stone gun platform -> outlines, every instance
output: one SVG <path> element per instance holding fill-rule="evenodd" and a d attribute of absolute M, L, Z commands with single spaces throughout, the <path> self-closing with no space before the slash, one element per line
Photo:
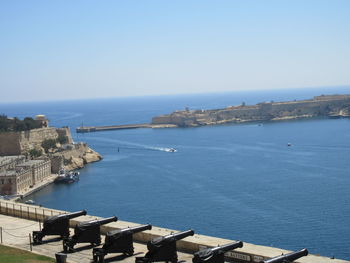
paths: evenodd
<path fill-rule="evenodd" d="M 31 250 L 35 253 L 55 258 L 55 253 L 63 252 L 62 240 L 58 237 L 52 236 L 46 237 L 43 244 L 31 246 L 29 242 L 29 235 L 34 231 L 39 230 L 39 222 L 34 221 L 0 214 L 0 225 L 2 228 L 2 244 L 23 249 L 24 250 Z M 76 252 L 67 254 L 67 262 L 72 263 L 92 263 L 92 246 L 88 244 L 84 244 L 78 243 L 75 247 Z M 144 256 L 147 251 L 147 248 L 145 244 L 134 242 L 135 254 L 130 257 L 126 257 L 120 254 L 108 254 L 105 258 L 105 262 L 112 262 L 135 263 L 135 257 Z M 178 253 L 179 257 L 179 260 L 191 262 L 192 254 L 184 253 Z M 73 233 L 74 229 L 71 229 L 71 233 Z M 105 239 L 102 235 L 102 241 Z"/>
<path fill-rule="evenodd" d="M 39 220 L 41 221 L 48 216 L 66 213 L 65 211 L 55 210 L 41 207 L 0 200 L 0 240 L 2 244 L 13 246 L 24 249 L 30 250 L 31 246 L 29 241 L 31 232 L 39 230 Z M 290 253 L 292 251 L 246 243 L 243 239 L 244 246 L 226 254 L 227 259 L 232 262 L 242 263 L 255 262 L 284 254 Z M 196 234 L 177 242 L 178 251 L 179 262 L 192 262 L 193 253 L 201 249 L 208 247 L 213 247 L 233 242 L 230 240 Z M 120 262 L 131 263 L 135 262 L 135 257 L 143 256 L 147 250 L 145 243 L 153 238 L 170 234 L 178 231 L 155 227 L 150 230 L 134 234 L 135 245 L 135 254 L 131 257 L 124 257 L 119 254 L 108 254 L 106 257 L 106 262 Z M 41 245 L 32 246 L 33 252 L 49 256 L 54 257 L 56 252 L 62 252 L 63 248 L 62 241 L 57 239 L 52 240 L 52 235 L 43 240 L 51 240 Z M 75 247 L 77 252 L 68 254 L 68 262 L 77 263 L 92 262 L 92 247 L 85 244 L 77 244 Z M 324 257 L 315 255 L 309 255 L 294 262 L 305 263 L 350 263 L 349 261 Z M 101 231 L 103 235 L 108 231 L 130 227 L 137 226 L 138 224 L 122 221 L 118 221 L 101 226 Z M 70 220 L 70 227 L 74 227 L 77 223 L 98 218 L 86 215 L 78 217 Z M 105 240 L 103 236 L 102 242 Z"/>

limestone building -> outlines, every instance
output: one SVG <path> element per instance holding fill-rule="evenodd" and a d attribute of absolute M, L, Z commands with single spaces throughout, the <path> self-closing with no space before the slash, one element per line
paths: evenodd
<path fill-rule="evenodd" d="M 36 121 L 40 121 L 42 125 L 42 127 L 49 127 L 49 122 L 45 115 L 38 114 L 40 115 L 36 115 L 35 118 Z"/>
<path fill-rule="evenodd" d="M 44 158 L 35 160 L 26 160 L 24 156 L 6 156 L 4 157 L 0 157 L 0 195 L 14 195 L 23 194 L 36 184 L 40 183 L 47 177 L 51 175 L 51 162 L 48 158 Z"/>
<path fill-rule="evenodd" d="M 27 161 L 21 164 L 17 165 L 17 168 L 22 168 L 27 170 L 27 169 L 31 170 L 32 178 L 32 185 L 34 185 L 42 181 L 51 174 L 51 161 L 47 158 L 41 158 L 43 159 L 31 160 Z"/>
<path fill-rule="evenodd" d="M 12 195 L 21 194 L 29 190 L 32 185 L 32 175 L 31 170 L 26 169 L 16 168 L 16 169 L 3 172 L 0 173 L 0 194 L 3 195 Z"/>

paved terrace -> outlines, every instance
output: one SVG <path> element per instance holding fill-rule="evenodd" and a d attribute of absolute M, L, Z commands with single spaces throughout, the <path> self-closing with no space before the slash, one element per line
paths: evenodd
<path fill-rule="evenodd" d="M 32 249 L 36 253 L 54 257 L 56 252 L 62 252 L 62 241 L 52 236 L 44 238 L 44 244 L 31 247 L 29 239 L 32 231 L 39 230 L 39 221 L 48 216 L 66 213 L 65 211 L 54 210 L 41 207 L 34 206 L 16 203 L 9 201 L 0 201 L 0 228 L 1 243 L 28 250 Z M 246 243 L 243 240 L 244 246 L 226 254 L 228 260 L 235 262 L 258 262 L 261 260 L 292 252 L 282 249 L 262 246 Z M 177 242 L 177 246 L 181 253 L 178 253 L 179 260 L 183 262 L 192 262 L 192 254 L 200 249 L 207 247 L 213 247 L 233 242 L 229 240 L 195 234 L 194 236 L 189 237 Z M 156 227 L 151 229 L 134 235 L 135 245 L 135 254 L 131 257 L 125 257 L 118 254 L 108 254 L 105 258 L 107 262 L 135 263 L 135 256 L 143 256 L 147 250 L 145 243 L 152 238 L 169 234 L 177 231 Z M 77 252 L 68 254 L 68 262 L 75 263 L 83 263 L 92 261 L 92 247 L 86 244 L 76 244 Z M 309 255 L 294 262 L 303 263 L 349 263 L 349 261 L 334 259 L 313 255 Z M 122 221 L 117 221 L 101 227 L 102 233 L 116 229 L 135 226 L 139 224 Z M 88 216 L 81 216 L 71 220 L 71 227 L 73 227 L 79 222 L 95 219 L 98 217 Z M 73 229 L 71 229 L 71 234 L 73 233 Z M 102 237 L 102 242 L 104 241 L 104 237 Z"/>

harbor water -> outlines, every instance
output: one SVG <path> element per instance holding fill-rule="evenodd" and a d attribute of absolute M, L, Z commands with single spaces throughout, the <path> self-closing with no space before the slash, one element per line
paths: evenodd
<path fill-rule="evenodd" d="M 194 229 L 196 233 L 293 250 L 308 248 L 310 253 L 350 260 L 350 194 L 350 119 L 334 119 L 322 118 L 305 120 L 208 126 L 195 128 L 136 129 L 77 134 L 74 128 L 82 126 L 129 124 L 150 122 L 152 117 L 188 107 L 192 109 L 204 109 L 221 108 L 242 103 L 251 104 L 270 100 L 279 101 L 310 98 L 320 94 L 350 93 L 350 88 L 327 88 L 299 90 L 247 92 L 234 93 L 100 99 L 92 100 L 0 104 L 0 113 L 21 118 L 38 114 L 46 114 L 52 126 L 70 126 L 74 140 L 86 142 L 104 157 L 102 161 L 90 164 L 80 171 L 80 182 L 68 185 L 51 185 L 29 197 L 42 206 L 71 211 L 86 209 L 89 214 L 108 217 L 114 215 L 122 220 L 140 223 L 149 223 L 157 226 L 179 230 Z M 169 148 L 175 148 L 177 152 L 170 152 Z"/>

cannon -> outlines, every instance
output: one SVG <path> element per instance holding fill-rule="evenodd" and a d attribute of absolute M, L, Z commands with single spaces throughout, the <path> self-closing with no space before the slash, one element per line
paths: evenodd
<path fill-rule="evenodd" d="M 70 219 L 84 215 L 88 214 L 85 210 L 81 210 L 83 211 L 74 212 L 66 214 L 62 214 L 49 217 L 48 218 L 44 220 L 43 227 L 44 228 L 40 231 L 33 231 L 33 244 L 38 244 L 42 243 L 42 240 L 45 235 L 60 235 L 62 239 L 63 238 L 69 237 L 70 232 L 69 231 L 69 221 Z"/>
<path fill-rule="evenodd" d="M 261 261 L 259 262 L 261 263 L 290 263 L 299 258 L 308 255 L 308 251 L 306 248 L 302 249 L 302 250 L 279 256 L 267 260 Z"/>
<path fill-rule="evenodd" d="M 78 243 L 89 243 L 92 245 L 100 245 L 101 241 L 100 232 L 100 226 L 108 223 L 118 221 L 117 217 L 113 216 L 115 217 L 104 218 L 106 219 L 94 220 L 90 221 L 82 222 L 76 225 L 74 230 L 74 234 L 72 237 L 68 237 L 63 239 L 63 248 L 64 252 L 74 252 L 74 245 Z"/>
<path fill-rule="evenodd" d="M 207 249 L 201 250 L 195 253 L 193 258 L 192 261 L 194 263 L 224 263 L 224 254 L 229 251 L 234 249 L 243 247 L 243 243 L 241 241 L 237 241 L 237 242 L 230 243 L 225 245 Z"/>
<path fill-rule="evenodd" d="M 176 263 L 178 258 L 177 256 L 176 241 L 180 240 L 186 237 L 195 235 L 193 230 L 188 230 L 186 231 L 168 235 L 167 236 L 159 237 L 153 239 L 147 243 L 148 252 L 146 253 L 145 257 L 137 257 L 134 263 L 148 263 L 152 262 L 167 261 L 165 262 L 171 261 L 172 263 Z"/>
<path fill-rule="evenodd" d="M 134 251 L 133 242 L 133 234 L 147 230 L 153 229 L 152 228 L 151 224 L 145 225 L 129 228 L 118 230 L 108 231 L 105 238 L 105 242 L 102 248 L 93 248 L 93 262 L 103 263 L 105 255 L 109 253 L 122 253 L 125 255 L 129 256 L 133 255 Z"/>

